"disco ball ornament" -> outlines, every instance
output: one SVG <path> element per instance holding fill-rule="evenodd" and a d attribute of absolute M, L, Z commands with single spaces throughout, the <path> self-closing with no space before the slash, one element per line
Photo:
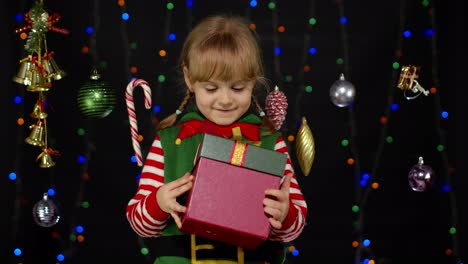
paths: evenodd
<path fill-rule="evenodd" d="M 89 81 L 84 84 L 79 90 L 77 99 L 79 108 L 81 113 L 86 117 L 98 119 L 103 118 L 107 116 L 111 113 L 114 108 L 116 104 L 116 93 L 114 89 L 108 84 L 100 79 L 100 75 L 97 70 L 93 70 Z"/>
<path fill-rule="evenodd" d="M 424 164 L 423 158 L 419 157 L 418 163 L 412 167 L 408 175 L 408 181 L 409 185 L 413 191 L 419 192 L 423 192 L 431 189 L 435 182 L 435 178 L 433 169 L 429 166 Z"/>
<path fill-rule="evenodd" d="M 330 88 L 330 97 L 333 104 L 339 107 L 346 107 L 353 103 L 355 96 L 355 90 L 354 85 L 350 82 L 346 80 L 343 73 L 341 73 L 339 80 L 335 81 Z"/>
<path fill-rule="evenodd" d="M 34 205 L 33 210 L 33 214 L 34 220 L 37 225 L 44 227 L 49 227 L 53 226 L 58 223 L 60 219 L 59 210 L 55 202 L 50 199 L 49 198 L 47 193 L 44 192 L 43 199 L 39 201 Z"/>

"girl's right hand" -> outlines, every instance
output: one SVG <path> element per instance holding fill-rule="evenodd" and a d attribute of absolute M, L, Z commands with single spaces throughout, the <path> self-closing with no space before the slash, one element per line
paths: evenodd
<path fill-rule="evenodd" d="M 179 215 L 181 213 L 185 213 L 186 207 L 180 204 L 175 199 L 192 188 L 193 182 L 193 175 L 187 172 L 184 176 L 178 179 L 171 182 L 165 184 L 160 187 L 156 194 L 156 198 L 159 206 L 163 211 L 170 214 L 179 228 L 181 227 L 181 221 Z"/>

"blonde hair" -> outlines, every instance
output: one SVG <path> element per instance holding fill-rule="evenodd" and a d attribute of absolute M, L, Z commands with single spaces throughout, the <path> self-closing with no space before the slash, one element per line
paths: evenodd
<path fill-rule="evenodd" d="M 185 41 L 181 53 L 179 63 L 182 68 L 186 67 L 189 78 L 192 83 L 199 81 L 207 81 L 213 78 L 221 81 L 236 80 L 253 80 L 258 84 L 266 85 L 261 54 L 261 50 L 258 43 L 258 37 L 255 31 L 251 30 L 248 22 L 244 17 L 233 15 L 222 14 L 208 17 L 204 19 L 190 32 Z M 182 113 L 188 103 L 194 94 L 187 90 L 186 94 L 176 112 L 160 122 L 158 129 L 171 126 L 175 123 L 178 114 Z M 264 115 L 263 111 L 254 96 L 252 102 L 260 115 Z M 271 121 L 266 120 L 266 124 L 270 127 Z"/>

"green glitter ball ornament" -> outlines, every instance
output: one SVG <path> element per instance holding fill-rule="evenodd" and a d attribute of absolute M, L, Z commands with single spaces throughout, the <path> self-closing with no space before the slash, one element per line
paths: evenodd
<path fill-rule="evenodd" d="M 79 90 L 77 100 L 80 111 L 86 117 L 98 119 L 103 118 L 107 116 L 111 113 L 114 108 L 116 104 L 116 93 L 114 89 L 108 84 L 100 79 L 100 76 L 97 70 L 93 70 L 89 81 L 84 84 Z"/>

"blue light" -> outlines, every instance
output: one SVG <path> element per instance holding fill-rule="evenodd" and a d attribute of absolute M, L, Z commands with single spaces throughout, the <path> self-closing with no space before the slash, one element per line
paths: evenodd
<path fill-rule="evenodd" d="M 428 28 L 430 29 L 426 29 L 424 33 L 425 36 L 428 37 L 432 37 L 434 33 L 432 28 Z"/>
<path fill-rule="evenodd" d="M 49 194 L 47 195 L 51 197 L 55 195 L 55 190 L 53 188 L 49 188 L 51 189 L 48 189 L 47 193 Z"/>
<path fill-rule="evenodd" d="M 62 262 L 65 258 L 63 254 L 58 254 L 57 257 L 57 261 Z"/>
<path fill-rule="evenodd" d="M 394 111 L 398 110 L 399 107 L 398 104 L 395 103 L 391 105 L 391 110 Z"/>
<path fill-rule="evenodd" d="M 364 258 L 363 264 L 369 264 L 369 262 L 370 260 L 366 258 L 365 260 Z"/>
<path fill-rule="evenodd" d="M 256 7 L 258 3 L 256 2 L 258 1 L 252 0 L 250 2 L 250 6 L 252 7 Z"/>
<path fill-rule="evenodd" d="M 409 30 L 407 30 L 403 32 L 403 36 L 406 38 L 409 38 L 411 35 L 411 31 Z"/>
<path fill-rule="evenodd" d="M 308 52 L 310 53 L 308 54 L 315 55 L 317 51 L 316 48 L 311 47 L 312 48 L 309 48 Z"/>
<path fill-rule="evenodd" d="M 125 12 L 124 13 L 123 12 L 121 16 L 122 18 L 122 19 L 126 21 L 129 20 L 129 14 Z"/>
<path fill-rule="evenodd" d="M 134 163 L 138 162 L 137 161 L 137 159 L 135 155 L 134 154 L 131 158 L 131 162 Z"/>
<path fill-rule="evenodd" d="M 365 239 L 364 241 L 363 239 L 363 246 L 368 247 L 370 244 L 371 243 L 369 239 Z"/>
<path fill-rule="evenodd" d="M 85 31 L 87 31 L 85 32 L 89 35 L 93 34 L 94 30 L 92 26 L 87 26 Z"/>
<path fill-rule="evenodd" d="M 361 180 L 360 183 L 361 187 L 365 187 L 367 185 L 367 181 L 365 180 Z"/>
<path fill-rule="evenodd" d="M 346 24 L 347 22 L 347 18 L 344 16 L 343 15 L 340 19 L 340 23 L 342 24 Z"/>
<path fill-rule="evenodd" d="M 75 227 L 75 231 L 78 233 L 83 233 L 84 231 L 84 227 L 79 225 Z"/>
<path fill-rule="evenodd" d="M 442 190 L 447 193 L 450 192 L 451 188 L 450 185 L 446 184 L 447 185 L 442 186 Z"/>
<path fill-rule="evenodd" d="M 24 17 L 22 13 L 18 13 L 15 15 L 15 19 L 18 23 L 19 22 L 23 21 L 23 17 Z"/>
<path fill-rule="evenodd" d="M 368 180 L 370 177 L 368 173 L 363 173 L 362 176 L 363 181 L 364 180 Z"/>
<path fill-rule="evenodd" d="M 14 250 L 14 255 L 16 256 L 20 256 L 22 253 L 21 249 L 17 248 L 15 249 Z"/>
<path fill-rule="evenodd" d="M 12 180 L 16 180 L 17 176 L 16 173 L 12 172 L 9 174 L 9 179 Z"/>
<path fill-rule="evenodd" d="M 176 39 L 176 35 L 174 33 L 170 33 L 168 36 L 168 38 L 170 41 L 174 41 Z"/>
<path fill-rule="evenodd" d="M 281 54 L 281 48 L 278 47 L 274 49 L 274 53 L 277 57 L 278 56 Z"/>
<path fill-rule="evenodd" d="M 136 180 L 139 181 L 141 177 L 141 174 L 140 173 L 136 175 Z"/>
<path fill-rule="evenodd" d="M 299 251 L 296 249 L 294 249 L 291 253 L 292 256 L 298 256 L 299 255 Z"/>
<path fill-rule="evenodd" d="M 445 119 L 446 118 L 448 118 L 448 112 L 444 111 L 441 112 L 441 117 Z"/>
<path fill-rule="evenodd" d="M 79 155 L 77 159 L 78 163 L 82 164 L 86 162 L 86 157 L 82 155 Z"/>
<path fill-rule="evenodd" d="M 186 6 L 189 8 L 193 8 L 193 1 L 191 0 L 187 0 L 186 2 Z"/>
<path fill-rule="evenodd" d="M 15 96 L 14 98 L 14 102 L 15 104 L 19 104 L 22 103 L 23 100 L 21 96 Z"/>
<path fill-rule="evenodd" d="M 155 105 L 153 108 L 153 112 L 156 113 L 160 113 L 161 109 L 159 105 Z"/>

